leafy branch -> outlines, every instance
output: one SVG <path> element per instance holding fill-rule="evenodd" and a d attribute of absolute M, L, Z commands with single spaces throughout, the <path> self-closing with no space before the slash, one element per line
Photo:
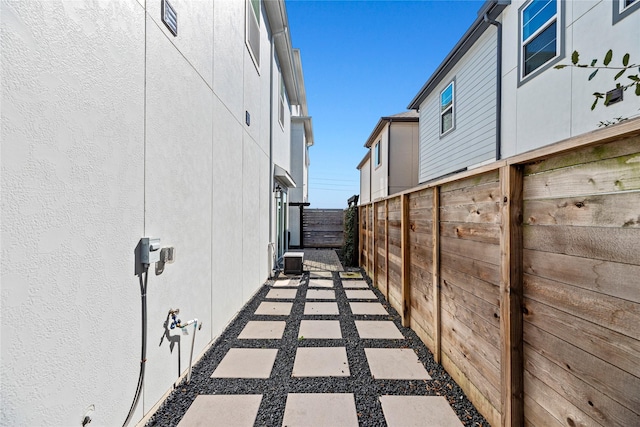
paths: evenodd
<path fill-rule="evenodd" d="M 598 65 L 598 60 L 594 59 L 589 63 L 580 63 L 580 60 L 578 51 L 574 51 L 571 57 L 571 64 L 563 64 L 557 65 L 553 68 L 562 69 L 567 67 L 584 68 L 593 70 L 587 79 L 591 81 L 597 74 L 600 69 L 615 70 L 619 70 L 614 77 L 614 81 L 616 81 L 616 89 L 620 89 L 624 91 L 635 86 L 635 94 L 640 97 L 640 78 L 639 74 L 631 74 L 626 76 L 632 82 L 625 84 L 618 81 L 628 71 L 637 68 L 640 74 L 640 68 L 639 64 L 630 64 L 630 56 L 627 52 L 622 58 L 622 66 L 616 66 L 610 65 L 613 58 L 613 51 L 610 49 L 606 54 L 602 62 L 602 65 Z M 600 92 L 592 93 L 595 98 L 590 110 L 594 110 L 600 99 L 604 99 L 604 106 L 608 105 L 610 101 L 610 97 L 605 93 Z"/>

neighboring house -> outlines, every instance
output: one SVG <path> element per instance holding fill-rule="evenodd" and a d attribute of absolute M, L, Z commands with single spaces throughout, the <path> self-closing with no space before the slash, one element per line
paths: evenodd
<path fill-rule="evenodd" d="M 312 120 L 309 115 L 304 87 L 304 80 L 299 49 L 294 49 L 294 64 L 296 71 L 295 75 L 301 89 L 299 95 L 299 105 L 293 107 L 291 121 L 291 170 L 292 176 L 296 183 L 296 188 L 291 189 L 289 193 L 289 209 L 288 232 L 289 246 L 293 248 L 303 248 L 302 219 L 304 208 L 310 204 L 308 198 L 308 169 L 310 164 L 309 149 L 314 143 L 313 135 Z"/>
<path fill-rule="evenodd" d="M 414 111 L 409 111 L 381 118 L 364 145 L 368 152 L 357 167 L 360 171 L 360 204 L 364 203 L 394 194 L 413 187 L 418 184 L 418 113 Z"/>
<path fill-rule="evenodd" d="M 161 246 L 175 247 L 175 261 L 156 276 L 152 263 L 146 292 L 148 345 L 145 360 L 144 399 L 140 399 L 129 425 L 135 425 L 159 403 L 188 366 L 192 337 L 182 338 L 178 329 L 170 330 L 169 309 L 179 308 L 183 321 L 197 317 L 203 326 L 195 337 L 194 360 L 207 348 L 268 277 L 279 252 L 286 250 L 286 193 L 305 185 L 297 170 L 309 164 L 292 147 L 298 119 L 290 118 L 307 114 L 299 55 L 292 50 L 284 0 L 264 1 L 115 0 L 107 2 L 9 2 L 1 3 L 2 93 L 1 221 L 2 411 L 0 425 L 79 425 L 89 405 L 95 405 L 92 425 L 123 425 L 133 401 L 141 362 L 141 288 L 148 275 L 133 273 L 142 269 L 134 251 L 143 236 L 159 237 Z M 312 142 L 310 121 L 306 121 L 305 139 Z"/>
<path fill-rule="evenodd" d="M 479 11 L 478 17 L 407 107 L 420 111 L 420 156 L 419 179 L 421 183 L 550 144 L 597 128 L 600 121 L 638 116 L 640 108 L 640 98 L 627 90 L 623 101 L 591 110 L 594 91 L 605 92 L 616 87 L 613 77 L 617 71 L 601 70 L 593 80 L 587 80 L 592 71 L 581 68 L 553 69 L 554 64 L 571 64 L 571 52 L 580 51 L 581 62 L 588 63 L 596 57 L 600 65 L 608 49 L 613 49 L 615 56 L 612 65 L 620 65 L 623 54 L 630 53 L 632 61 L 640 58 L 638 43 L 640 39 L 640 0 L 588 1 L 535 0 L 519 1 L 487 0 Z"/>

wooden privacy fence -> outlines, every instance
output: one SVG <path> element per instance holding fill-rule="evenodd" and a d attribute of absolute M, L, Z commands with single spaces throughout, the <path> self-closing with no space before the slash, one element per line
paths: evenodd
<path fill-rule="evenodd" d="M 403 324 L 413 329 L 492 425 L 571 426 L 585 425 L 640 426 L 640 118 L 464 173 L 360 207 L 360 264 L 402 317 Z"/>
<path fill-rule="evenodd" d="M 311 248 L 337 248 L 342 247 L 344 240 L 344 211 L 341 209 L 305 209 L 303 212 L 303 237 L 304 247 Z"/>

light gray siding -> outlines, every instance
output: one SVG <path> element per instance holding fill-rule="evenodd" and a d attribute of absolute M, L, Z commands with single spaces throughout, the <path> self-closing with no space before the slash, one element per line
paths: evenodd
<path fill-rule="evenodd" d="M 495 158 L 496 126 L 495 122 L 496 104 L 496 29 L 490 26 L 446 77 L 442 79 L 441 84 L 425 100 L 420 106 L 420 139 L 419 182 L 425 182 L 464 168 L 472 166 Z M 455 78 L 455 129 L 441 138 L 439 134 L 439 102 L 440 92 Z"/>

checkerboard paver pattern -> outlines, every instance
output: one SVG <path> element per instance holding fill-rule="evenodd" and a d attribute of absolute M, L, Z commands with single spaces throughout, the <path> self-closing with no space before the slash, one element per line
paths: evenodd
<path fill-rule="evenodd" d="M 208 373 L 210 384 L 206 391 L 197 396 L 181 418 L 180 427 L 211 425 L 212 420 L 221 425 L 320 426 L 355 426 L 386 425 L 390 427 L 415 425 L 452 427 L 462 425 L 457 415 L 444 397 L 431 395 L 421 386 L 432 379 L 415 352 L 415 341 L 409 342 L 398 315 L 360 273 L 334 271 L 307 272 L 300 278 L 277 280 L 267 284 L 249 304 L 254 314 L 241 325 L 235 339 L 225 340 L 222 359 Z M 386 392 L 391 381 L 404 383 L 406 387 L 392 387 L 396 394 Z M 331 378 L 330 388 L 324 381 Z M 288 337 L 288 345 L 280 344 Z M 364 395 L 362 383 L 367 386 Z M 353 387 L 356 380 L 360 385 Z"/>

